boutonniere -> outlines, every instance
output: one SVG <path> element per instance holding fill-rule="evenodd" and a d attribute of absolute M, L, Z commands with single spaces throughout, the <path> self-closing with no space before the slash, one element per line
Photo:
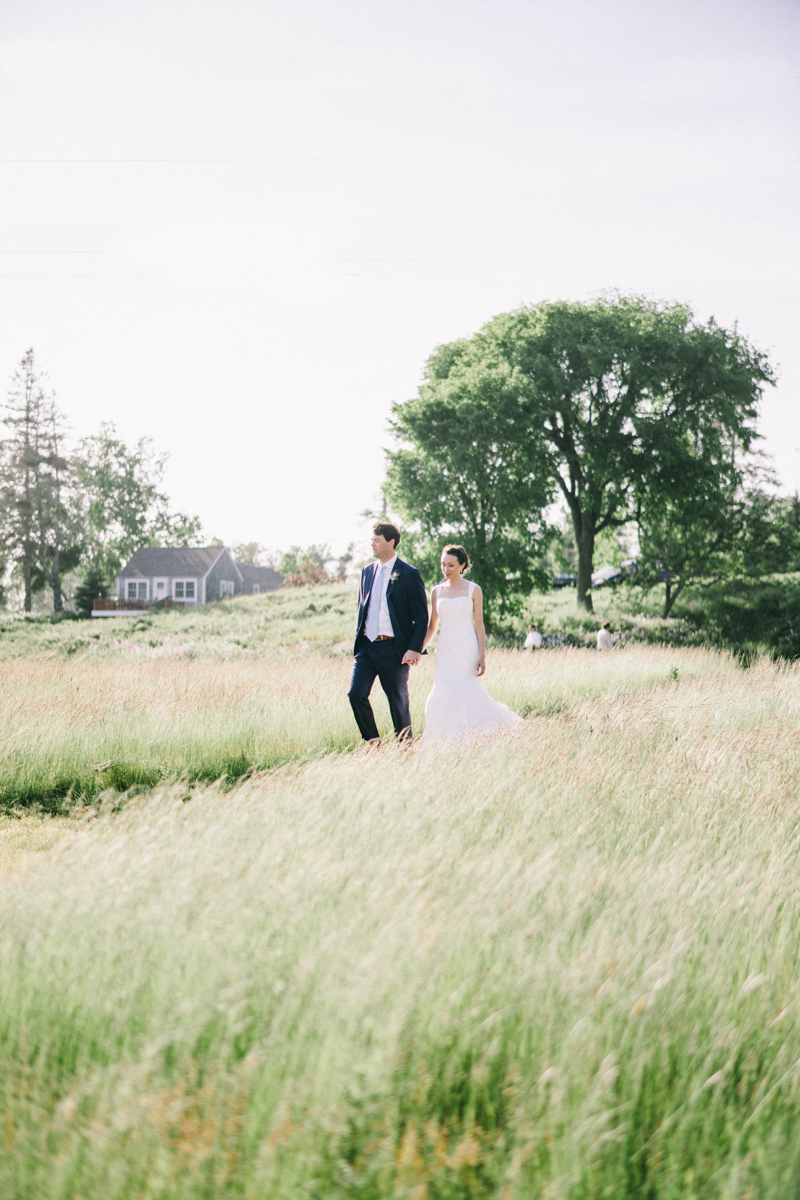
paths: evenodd
<path fill-rule="evenodd" d="M 390 585 L 395 583 L 399 580 L 401 572 L 397 571 L 394 571 L 391 575 L 389 581 Z"/>

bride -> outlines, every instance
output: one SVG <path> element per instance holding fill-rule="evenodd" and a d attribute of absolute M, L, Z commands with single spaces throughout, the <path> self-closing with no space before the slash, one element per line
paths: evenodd
<path fill-rule="evenodd" d="M 423 743 L 446 738 L 465 739 L 472 736 L 493 734 L 522 724 L 522 719 L 503 704 L 496 702 L 488 695 L 480 681 L 486 670 L 485 643 L 481 588 L 463 578 L 469 567 L 469 557 L 462 546 L 450 544 L 443 547 L 440 566 L 445 580 L 432 589 L 430 619 L 423 645 L 423 651 L 431 642 L 440 623 L 441 629 L 436 649 L 434 684 L 426 702 Z"/>

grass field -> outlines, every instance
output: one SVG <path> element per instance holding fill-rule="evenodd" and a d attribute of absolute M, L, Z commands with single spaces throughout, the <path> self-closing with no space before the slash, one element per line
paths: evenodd
<path fill-rule="evenodd" d="M 149 788 L 177 776 L 189 782 L 235 781 L 248 773 L 357 746 L 356 730 L 345 698 L 351 662 L 353 587 L 337 586 L 263 596 L 186 612 L 54 625 L 9 620 L 0 645 L 0 809 L 37 804 L 54 813 L 113 789 Z M 494 695 L 524 715 L 556 712 L 581 697 L 607 688 L 606 670 L 593 654 L 532 656 L 495 648 L 487 682 Z M 646 688 L 662 680 L 670 664 L 646 654 L 616 666 L 613 688 Z M 429 657 L 412 674 L 412 715 L 415 727 L 421 730 L 424 699 L 431 685 L 433 663 Z M 735 670 L 730 660 L 686 657 L 683 672 Z M 377 688 L 381 730 L 390 731 L 387 708 Z"/>
<path fill-rule="evenodd" d="M 18 646 L 2 663 L 5 802 L 72 789 L 70 817 L 20 810 L 0 823 L 0 1196 L 9 1200 L 182 1200 L 186 1198 L 520 1200 L 530 1197 L 796 1198 L 800 1185 L 800 672 L 762 659 L 743 671 L 731 655 L 699 649 L 632 647 L 603 656 L 584 650 L 490 652 L 487 687 L 528 717 L 522 734 L 472 749 L 358 750 L 345 697 L 349 605 L 343 592 L 342 612 L 271 616 L 267 598 L 172 624 L 103 634 L 67 654 L 58 641 L 101 631 L 49 626 L 27 660 Z M 412 678 L 417 725 L 433 667 L 426 662 Z M 142 770 L 138 793 L 121 794 L 122 768 Z M 273 601 L 277 605 L 320 605 L 307 594 Z M 191 638 L 193 656 L 163 651 Z"/>

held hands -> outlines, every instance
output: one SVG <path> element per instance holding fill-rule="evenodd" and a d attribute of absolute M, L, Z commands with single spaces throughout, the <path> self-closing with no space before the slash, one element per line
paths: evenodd
<path fill-rule="evenodd" d="M 402 661 L 402 665 L 406 664 L 414 666 L 420 661 L 421 655 L 420 653 L 412 650 L 407 650 L 404 655 Z"/>
<path fill-rule="evenodd" d="M 481 656 L 478 661 L 477 668 L 477 673 L 478 677 L 483 676 L 486 670 L 486 661 L 484 656 Z"/>

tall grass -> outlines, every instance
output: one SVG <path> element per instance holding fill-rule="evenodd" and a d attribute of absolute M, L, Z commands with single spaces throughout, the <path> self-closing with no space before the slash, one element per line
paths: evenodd
<path fill-rule="evenodd" d="M 534 709 L 521 735 L 485 746 L 332 755 L 253 776 L 231 791 L 173 785 L 131 801 L 118 814 L 85 808 L 80 820 L 24 824 L 38 850 L 18 835 L 2 856 L 0 954 L 0 1195 L 65 1200 L 342 1197 L 464 1200 L 545 1197 L 796 1197 L 800 1183 L 800 818 L 799 671 L 759 662 L 745 673 L 723 658 L 627 651 L 618 655 L 522 659 L 550 708 Z M 524 686 L 510 666 L 504 696 Z"/>
<path fill-rule="evenodd" d="M 214 655 L 192 659 L 160 656 L 145 645 L 143 654 L 124 650 L 92 658 L 7 660 L 0 665 L 0 805 L 7 807 L 41 804 L 55 811 L 79 800 L 87 800 L 110 788 L 150 787 L 176 776 L 193 781 L 236 780 L 247 773 L 356 746 L 359 740 L 346 697 L 351 661 L 349 655 L 299 652 L 290 657 L 273 647 L 253 657 L 226 659 Z M 646 688 L 668 677 L 672 652 L 641 648 L 619 657 L 612 663 L 589 651 L 568 651 L 531 656 L 512 651 L 490 651 L 487 685 L 493 694 L 523 714 L 557 712 L 582 697 L 605 689 Z M 682 659 L 684 673 L 710 672 L 721 678 L 735 674 L 736 666 L 728 657 L 694 651 Z M 433 664 L 428 658 L 411 675 L 412 717 L 417 733 L 422 729 L 424 700 L 431 685 Z M 382 732 L 392 734 L 383 694 L 376 684 L 374 701 Z"/>

